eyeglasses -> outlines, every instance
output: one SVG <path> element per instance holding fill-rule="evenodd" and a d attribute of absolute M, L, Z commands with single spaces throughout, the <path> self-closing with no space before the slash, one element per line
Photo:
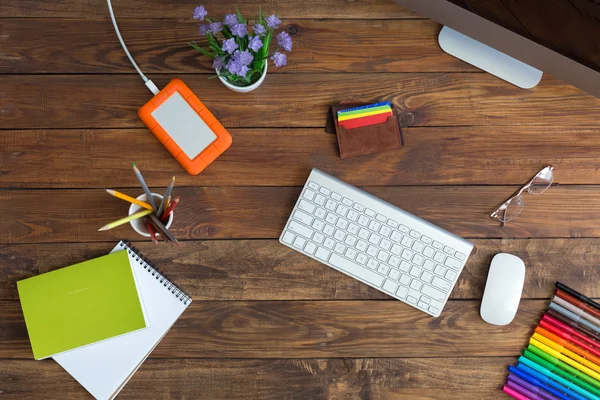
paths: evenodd
<path fill-rule="evenodd" d="M 503 224 L 513 219 L 520 214 L 524 206 L 524 200 L 522 196 L 522 192 L 526 191 L 534 195 L 538 195 L 543 193 L 552 185 L 554 176 L 552 166 L 547 166 L 540 171 L 525 185 L 491 214 L 489 218 L 495 218 L 502 222 Z"/>

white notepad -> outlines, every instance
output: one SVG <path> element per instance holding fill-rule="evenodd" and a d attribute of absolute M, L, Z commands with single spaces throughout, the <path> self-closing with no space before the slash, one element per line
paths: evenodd
<path fill-rule="evenodd" d="M 111 399 L 116 396 L 192 301 L 190 297 L 183 293 L 139 256 L 136 251 L 122 241 L 110 252 L 125 251 L 129 252 L 129 257 L 140 294 L 140 299 L 144 307 L 149 324 L 148 328 L 54 356 L 55 360 L 97 399 Z"/>

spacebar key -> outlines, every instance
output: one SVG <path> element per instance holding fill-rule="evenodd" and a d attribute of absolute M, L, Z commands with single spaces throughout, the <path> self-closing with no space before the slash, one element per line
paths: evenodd
<path fill-rule="evenodd" d="M 338 268 L 348 273 L 366 281 L 380 288 L 385 278 L 352 262 L 334 253 L 329 259 L 329 263 Z"/>

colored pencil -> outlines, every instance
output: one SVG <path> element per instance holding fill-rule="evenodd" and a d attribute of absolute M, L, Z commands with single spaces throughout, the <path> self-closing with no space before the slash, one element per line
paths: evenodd
<path fill-rule="evenodd" d="M 595 347 L 590 345 L 575 335 L 571 334 L 564 330 L 560 329 L 560 327 L 549 322 L 548 323 L 548 318 L 543 318 L 538 326 L 556 335 L 562 339 L 570 342 L 586 351 L 587 353 L 591 354 L 600 359 L 600 350 Z"/>
<path fill-rule="evenodd" d="M 165 206 L 165 202 L 171 194 L 175 181 L 175 176 L 173 176 L 167 187 L 160 204 L 157 212 L 157 216 L 160 218 L 164 210 L 167 206 Z"/>
<path fill-rule="evenodd" d="M 158 239 L 157 241 L 156 233 L 152 225 L 147 217 L 144 217 L 144 222 L 149 234 L 150 234 L 150 237 L 153 243 L 156 245 L 158 244 Z"/>
<path fill-rule="evenodd" d="M 150 214 L 149 217 L 153 224 L 163 236 L 167 238 L 175 244 L 179 246 L 179 242 L 177 240 L 172 234 L 163 224 L 154 214 Z"/>
<path fill-rule="evenodd" d="M 179 202 L 180 198 L 180 196 L 177 196 L 165 211 L 161 219 L 162 222 L 165 223 L 168 221 L 169 216 L 173 211 Z"/>
<path fill-rule="evenodd" d="M 150 191 L 145 181 L 136 165 L 132 162 L 132 166 L 137 178 L 143 189 L 147 197 L 147 199 L 149 203 L 152 207 L 154 211 L 157 211 L 157 208 L 155 200 Z"/>
<path fill-rule="evenodd" d="M 583 335 L 588 339 L 588 343 L 600 347 L 600 335 L 583 325 L 579 324 L 576 322 L 561 314 L 555 310 L 549 309 L 546 313 L 548 316 L 560 322 L 565 325 L 570 327 Z"/>
<path fill-rule="evenodd" d="M 533 339 L 535 339 L 572 359 L 582 364 L 600 374 L 600 366 L 589 360 L 579 355 L 562 345 L 547 337 L 535 332 L 532 336 Z"/>
<path fill-rule="evenodd" d="M 148 215 L 151 215 L 153 211 L 151 210 L 143 210 L 128 216 L 109 223 L 100 228 L 98 231 L 103 231 L 108 230 L 126 223 Z"/>
<path fill-rule="evenodd" d="M 584 365 L 568 357 L 560 352 L 540 341 L 532 337 L 529 342 L 531 344 L 541 350 L 556 358 L 561 361 L 573 367 L 587 375 L 593 378 L 597 381 L 600 380 L 600 374 L 591 369 Z"/>
<path fill-rule="evenodd" d="M 587 297 L 583 295 L 571 288 L 559 282 L 556 282 L 555 286 L 559 289 L 582 301 L 591 306 L 596 308 L 596 309 L 600 310 L 600 304 L 599 304 Z"/>
<path fill-rule="evenodd" d="M 557 288 L 555 291 L 555 295 L 563 299 L 571 304 L 576 307 L 581 309 L 591 315 L 597 318 L 600 318 L 600 310 L 587 304 L 587 303 L 576 298 L 572 296 L 566 292 L 562 290 Z"/>
<path fill-rule="evenodd" d="M 170 206 L 171 202 L 171 195 L 170 195 L 166 198 L 165 203 L 165 204 L 164 208 L 166 209 Z"/>
<path fill-rule="evenodd" d="M 106 189 L 106 192 L 117 198 L 124 200 L 137 205 L 146 209 L 153 210 L 151 205 L 149 203 L 139 200 L 115 190 L 110 189 Z"/>

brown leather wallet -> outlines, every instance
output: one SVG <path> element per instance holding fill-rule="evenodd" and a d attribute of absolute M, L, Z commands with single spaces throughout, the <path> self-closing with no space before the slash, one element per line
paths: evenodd
<path fill-rule="evenodd" d="M 393 107 L 393 115 L 389 117 L 385 123 L 377 124 L 358 128 L 348 129 L 338 125 L 337 116 L 338 111 L 356 106 L 365 105 L 363 104 L 339 104 L 331 107 L 331 113 L 337 136 L 340 155 L 342 159 L 381 152 L 392 149 L 403 148 L 403 143 L 402 132 L 400 126 L 397 113 Z"/>

